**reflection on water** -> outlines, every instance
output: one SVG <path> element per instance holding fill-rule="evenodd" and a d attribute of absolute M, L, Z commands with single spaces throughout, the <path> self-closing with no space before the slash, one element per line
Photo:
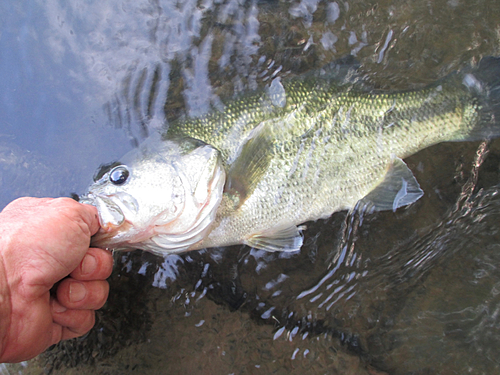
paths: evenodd
<path fill-rule="evenodd" d="M 368 213 L 360 211 L 335 213 L 331 218 L 307 224 L 303 248 L 298 253 L 269 253 L 242 246 L 204 250 L 161 258 L 141 251 L 116 254 L 109 301 L 99 313 L 97 325 L 87 336 L 60 344 L 21 367 L 5 367 L 2 371 L 69 373 L 73 370 L 82 373 L 271 373 L 412 374 L 493 373 L 498 371 L 500 292 L 498 215 L 500 211 L 499 142 L 489 144 L 465 143 L 436 145 L 406 160 L 426 194 L 415 204 L 395 212 Z M 129 1 L 87 2 L 51 0 L 0 5 L 0 113 L 0 166 L 1 206 L 20 195 L 52 196 L 83 192 L 98 165 L 114 159 L 171 120 L 220 108 L 231 95 L 265 86 L 277 77 L 285 78 L 307 72 L 349 55 L 355 56 L 365 78 L 379 89 L 415 89 L 487 55 L 499 55 L 500 3 L 493 1 L 294 1 Z"/>

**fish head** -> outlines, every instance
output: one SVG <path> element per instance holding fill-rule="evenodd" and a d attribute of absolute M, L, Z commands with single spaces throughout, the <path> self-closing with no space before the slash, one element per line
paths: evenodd
<path fill-rule="evenodd" d="M 192 139 L 181 139 L 167 140 L 153 139 L 145 142 L 124 156 L 121 161 L 96 179 L 80 202 L 94 205 L 97 209 L 101 228 L 92 239 L 92 246 L 118 250 L 140 249 L 164 253 L 178 252 L 188 250 L 207 235 L 213 222 L 222 197 L 225 180 L 225 174 L 219 151 L 203 142 Z"/>

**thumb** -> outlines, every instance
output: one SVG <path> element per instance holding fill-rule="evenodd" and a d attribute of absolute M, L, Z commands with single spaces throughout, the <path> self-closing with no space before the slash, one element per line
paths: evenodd
<path fill-rule="evenodd" d="M 90 231 L 90 235 L 94 235 L 99 230 L 100 226 L 97 208 L 91 205 L 87 204 L 80 204 L 82 207 L 82 217 L 85 222 L 88 226 Z"/>

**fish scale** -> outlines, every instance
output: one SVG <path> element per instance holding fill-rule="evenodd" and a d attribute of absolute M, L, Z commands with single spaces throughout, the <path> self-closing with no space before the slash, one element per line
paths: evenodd
<path fill-rule="evenodd" d="M 360 202 L 368 208 L 379 210 L 395 209 L 415 202 L 423 193 L 413 175 L 401 159 L 439 142 L 471 140 L 496 137 L 500 132 L 496 118 L 500 118 L 499 91 L 500 63 L 498 58 L 487 58 L 476 68 L 453 74 L 421 90 L 398 92 L 371 91 L 351 81 L 345 82 L 328 74 L 312 74 L 282 83 L 278 78 L 265 90 L 241 96 L 227 103 L 223 109 L 200 117 L 172 122 L 163 138 L 164 142 L 176 142 L 180 139 L 197 139 L 218 151 L 227 177 L 221 199 L 209 229 L 203 228 L 204 237 L 176 249 L 169 247 L 168 252 L 189 250 L 242 243 L 265 250 L 298 250 L 303 242 L 299 224 L 328 216 L 339 210 L 352 209 Z M 152 238 L 148 250 L 162 252 L 162 243 L 170 243 L 167 230 L 162 230 L 162 237 Z"/>
<path fill-rule="evenodd" d="M 318 81 L 305 83 L 299 81 L 284 85 L 287 102 L 286 108 L 269 108 L 272 104 L 265 95 L 249 100 L 250 106 L 243 99 L 230 106 L 229 112 L 253 113 L 251 120 L 244 125 L 237 147 L 225 149 L 225 143 L 218 142 L 233 125 L 230 117 L 225 117 L 224 112 L 215 114 L 217 121 L 210 115 L 200 120 L 189 121 L 170 128 L 173 134 L 196 137 L 220 149 L 223 154 L 233 154 L 257 125 L 267 127 L 279 152 L 270 151 L 272 159 L 252 195 L 239 208 L 224 210 L 216 218 L 215 228 L 201 246 L 210 246 L 246 242 L 254 235 L 268 230 L 277 224 L 280 229 L 288 223 L 297 223 L 328 216 L 335 211 L 351 208 L 381 182 L 394 157 L 403 158 L 419 150 L 442 141 L 466 139 L 469 130 L 476 125 L 479 113 L 473 93 L 455 79 L 416 92 L 388 93 L 343 92 L 345 88 Z M 323 145 L 316 143 L 318 130 L 325 141 Z M 321 173 L 323 182 L 317 186 L 316 173 Z M 196 125 L 203 126 L 205 137 L 201 136 L 199 129 Z M 233 200 L 223 197 L 223 204 Z M 268 195 L 272 198 L 267 200 L 261 197 Z M 269 194 L 275 190 L 280 194 Z"/>

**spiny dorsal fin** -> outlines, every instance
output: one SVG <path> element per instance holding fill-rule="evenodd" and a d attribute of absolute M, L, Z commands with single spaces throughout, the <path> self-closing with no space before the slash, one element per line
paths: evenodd
<path fill-rule="evenodd" d="M 273 106 L 281 108 L 285 107 L 286 103 L 286 95 L 285 90 L 280 80 L 280 77 L 276 77 L 271 83 L 269 87 L 267 87 L 266 92 Z"/>
<path fill-rule="evenodd" d="M 280 251 L 299 251 L 303 243 L 303 236 L 301 232 L 304 228 L 293 225 L 288 226 L 276 227 L 254 235 L 244 242 L 246 245 L 271 252 Z"/>
<path fill-rule="evenodd" d="M 391 210 L 395 211 L 397 208 L 405 206 L 415 202 L 424 194 L 414 176 L 402 159 L 395 158 L 384 179 L 379 185 L 360 201 L 371 207 L 378 211 Z"/>

